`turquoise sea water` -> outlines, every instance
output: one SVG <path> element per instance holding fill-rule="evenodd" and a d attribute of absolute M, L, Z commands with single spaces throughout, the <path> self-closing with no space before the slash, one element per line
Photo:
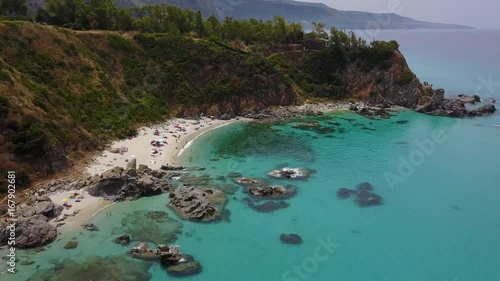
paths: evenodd
<path fill-rule="evenodd" d="M 232 184 L 228 177 L 229 172 L 238 172 L 245 176 L 268 179 L 275 184 L 292 184 L 297 186 L 298 195 L 286 201 L 291 205 L 287 208 L 270 213 L 258 213 L 241 200 L 246 197 L 240 186 L 234 195 L 228 195 L 229 221 L 207 224 L 182 221 L 182 232 L 173 243 L 181 246 L 181 251 L 194 256 L 204 266 L 201 274 L 183 279 L 193 281 L 232 280 L 250 281 L 264 280 L 423 281 L 498 280 L 498 259 L 500 255 L 500 186 L 497 173 L 500 156 L 500 130 L 491 125 L 500 123 L 500 115 L 462 120 L 428 116 L 404 110 L 388 120 L 369 120 L 349 112 L 339 112 L 320 117 L 301 120 L 316 121 L 324 128 L 334 128 L 334 132 L 295 130 L 296 119 L 285 123 L 237 124 L 227 126 L 199 137 L 180 159 L 185 165 L 205 166 L 206 170 L 194 175 L 209 177 L 214 184 Z M 472 92 L 477 86 L 478 77 L 500 76 L 495 52 L 500 49 L 500 35 L 492 42 L 490 31 L 430 31 L 388 32 L 383 39 L 398 39 L 410 65 L 420 78 L 455 92 Z M 92 221 L 100 228 L 100 232 L 74 231 L 49 246 L 46 251 L 36 254 L 23 250 L 21 258 L 35 261 L 34 265 L 20 266 L 16 277 L 8 276 L 7 280 L 27 280 L 37 271 L 51 268 L 68 257 L 80 262 L 94 255 L 105 257 L 125 254 L 131 246 L 119 246 L 110 241 L 123 233 L 122 220 L 137 211 L 166 211 L 171 218 L 179 220 L 166 206 L 169 197 L 165 195 L 120 203 L 106 209 L 113 215 L 99 214 Z M 361 208 L 351 199 L 339 200 L 335 192 L 342 187 L 353 188 L 362 182 L 370 182 L 385 202 L 382 206 Z M 266 176 L 267 171 L 285 166 L 310 168 L 316 171 L 307 181 L 272 180 Z M 147 276 L 122 280 L 174 280 L 159 265 L 150 262 Z M 167 225 L 135 221 L 137 233 L 168 232 Z M 279 239 L 280 233 L 297 233 L 304 239 L 303 244 L 296 246 L 282 244 Z M 73 237 L 78 237 L 78 248 L 66 251 L 62 246 Z M 499 97 L 500 86 L 490 94 Z M 218 176 L 225 176 L 227 181 L 214 179 Z M 396 122 L 407 119 L 406 125 Z M 60 280 L 38 278 L 32 280 Z"/>

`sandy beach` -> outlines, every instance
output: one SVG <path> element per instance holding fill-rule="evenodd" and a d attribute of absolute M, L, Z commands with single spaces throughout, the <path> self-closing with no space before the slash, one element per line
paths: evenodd
<path fill-rule="evenodd" d="M 90 176 L 102 173 L 116 166 L 125 167 L 130 160 L 134 158 L 137 160 L 137 165 L 144 164 L 153 169 L 159 169 L 163 165 L 177 165 L 178 158 L 193 142 L 197 138 L 204 133 L 232 123 L 244 121 L 246 119 L 234 120 L 214 120 L 207 118 L 203 118 L 198 121 L 178 118 L 173 119 L 161 124 L 140 128 L 136 137 L 118 141 L 111 144 L 109 148 L 93 158 L 92 164 L 87 167 L 85 173 Z M 51 221 L 55 225 L 65 223 L 57 229 L 61 233 L 75 228 L 81 228 L 85 223 L 90 222 L 92 217 L 99 212 L 113 204 L 99 197 L 94 197 L 82 190 L 75 190 L 70 191 L 56 192 L 49 196 L 53 202 L 62 205 L 65 199 L 69 200 L 72 206 L 69 208 L 65 208 L 63 212 L 66 216 L 65 220 L 59 222 Z M 83 197 L 77 203 L 76 200 L 79 196 Z M 76 192 L 78 195 L 71 199 Z"/>
<path fill-rule="evenodd" d="M 198 121 L 178 118 L 153 126 L 140 128 L 136 137 L 115 142 L 106 150 L 92 160 L 93 163 L 87 167 L 86 172 L 89 175 L 99 174 L 116 166 L 125 167 L 130 160 L 135 158 L 138 165 L 143 164 L 153 169 L 158 169 L 163 165 L 178 165 L 177 161 L 179 154 L 183 152 L 183 148 L 200 135 L 208 131 L 236 122 L 244 120 L 214 120 L 207 118 L 203 118 Z M 156 142 L 157 146 L 152 145 L 151 142 Z"/>

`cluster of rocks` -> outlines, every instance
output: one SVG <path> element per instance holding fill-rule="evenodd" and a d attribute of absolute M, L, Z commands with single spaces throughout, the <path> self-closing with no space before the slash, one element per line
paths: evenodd
<path fill-rule="evenodd" d="M 61 205 L 54 204 L 48 197 L 44 196 L 38 198 L 44 201 L 36 201 L 31 205 L 23 203 L 18 206 L 18 213 L 19 215 L 15 224 L 15 237 L 16 247 L 21 248 L 27 248 L 38 247 L 54 241 L 57 236 L 57 228 L 48 221 L 61 215 L 63 208 Z M 0 224 L 0 246 L 7 245 L 10 234 L 10 228 L 7 228 L 7 223 L 2 221 Z"/>
<path fill-rule="evenodd" d="M 495 113 L 496 109 L 492 102 L 483 105 L 476 109 L 468 109 L 465 104 L 475 104 L 483 102 L 480 97 L 476 95 L 472 96 L 462 95 L 450 98 L 444 98 L 444 90 L 442 89 L 433 90 L 432 86 L 424 83 L 424 90 L 428 92 L 434 92 L 433 99 L 426 102 L 419 106 L 415 107 L 415 111 L 431 115 L 439 116 L 456 117 L 460 118 L 465 117 L 469 117 L 480 116 Z"/>
<path fill-rule="evenodd" d="M 170 190 L 171 188 L 170 184 L 161 180 L 165 173 L 161 171 L 151 170 L 145 165 L 140 165 L 137 169 L 136 159 L 132 159 L 127 165 L 125 169 L 121 167 L 115 167 L 105 172 L 99 176 L 97 175 L 90 179 L 87 190 L 90 195 L 98 197 L 102 197 L 108 200 L 114 201 L 123 200 L 127 198 L 139 198 L 145 196 L 159 195 L 165 190 Z"/>
<path fill-rule="evenodd" d="M 202 189 L 189 186 L 182 186 L 170 192 L 169 197 L 170 201 L 168 205 L 184 219 L 191 219 L 197 221 L 211 221 L 219 219 L 223 213 L 227 200 L 227 196 L 221 191 L 216 189 L 206 188 Z"/>
<path fill-rule="evenodd" d="M 281 179 L 289 179 L 304 180 L 308 178 L 314 171 L 312 170 L 301 168 L 286 168 L 286 167 L 279 170 L 273 170 L 268 173 L 268 176 Z"/>
<path fill-rule="evenodd" d="M 202 271 L 201 265 L 191 256 L 185 255 L 180 252 L 178 246 L 169 247 L 168 245 L 160 244 L 155 248 L 150 248 L 147 243 L 141 242 L 131 249 L 130 255 L 135 258 L 148 261 L 159 261 L 162 266 L 166 269 L 167 273 L 173 276 L 178 277 L 192 276 L 198 274 Z"/>
<path fill-rule="evenodd" d="M 340 188 L 337 192 L 337 197 L 341 199 L 346 199 L 355 196 L 355 200 L 357 204 L 361 207 L 379 206 L 383 204 L 383 200 L 381 196 L 372 192 L 374 191 L 373 186 L 369 183 L 362 183 L 357 186 L 357 190 L 355 190 L 344 188 Z"/>

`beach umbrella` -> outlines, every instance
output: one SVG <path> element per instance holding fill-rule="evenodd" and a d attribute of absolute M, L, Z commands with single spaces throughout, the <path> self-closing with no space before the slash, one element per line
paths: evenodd
<path fill-rule="evenodd" d="M 69 200 L 65 198 L 61 201 L 64 203 L 65 203 Z"/>

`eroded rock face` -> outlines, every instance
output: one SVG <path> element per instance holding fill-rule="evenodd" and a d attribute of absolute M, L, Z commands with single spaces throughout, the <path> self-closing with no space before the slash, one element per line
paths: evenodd
<path fill-rule="evenodd" d="M 227 202 L 227 197 L 222 191 L 215 189 L 201 189 L 193 187 L 182 186 L 170 193 L 169 197 L 170 199 L 169 206 L 175 210 L 182 218 L 198 221 L 211 221 L 219 219 Z"/>
<path fill-rule="evenodd" d="M 281 242 L 282 242 L 286 244 L 297 245 L 302 244 L 303 241 L 301 237 L 297 234 L 281 234 L 280 238 Z"/>
<path fill-rule="evenodd" d="M 55 239 L 57 235 L 57 231 L 56 227 L 48 223 L 46 217 L 42 215 L 37 215 L 29 217 L 20 217 L 15 225 L 16 229 L 15 233 L 16 235 L 15 243 L 17 248 L 27 248 L 38 247 L 46 244 L 51 242 Z M 6 225 L 1 225 L 2 227 L 0 230 L 0 245 L 7 245 L 8 239 L 10 234 L 10 230 L 6 228 Z"/>
<path fill-rule="evenodd" d="M 27 208 L 21 212 L 21 215 L 25 217 L 29 217 L 37 215 L 42 215 L 50 219 L 50 218 L 54 218 L 59 216 L 62 212 L 64 208 L 60 205 L 55 204 L 49 200 L 45 200 L 40 202 L 38 202 L 34 205 L 28 208 Z M 41 198 L 44 199 L 46 198 Z"/>

